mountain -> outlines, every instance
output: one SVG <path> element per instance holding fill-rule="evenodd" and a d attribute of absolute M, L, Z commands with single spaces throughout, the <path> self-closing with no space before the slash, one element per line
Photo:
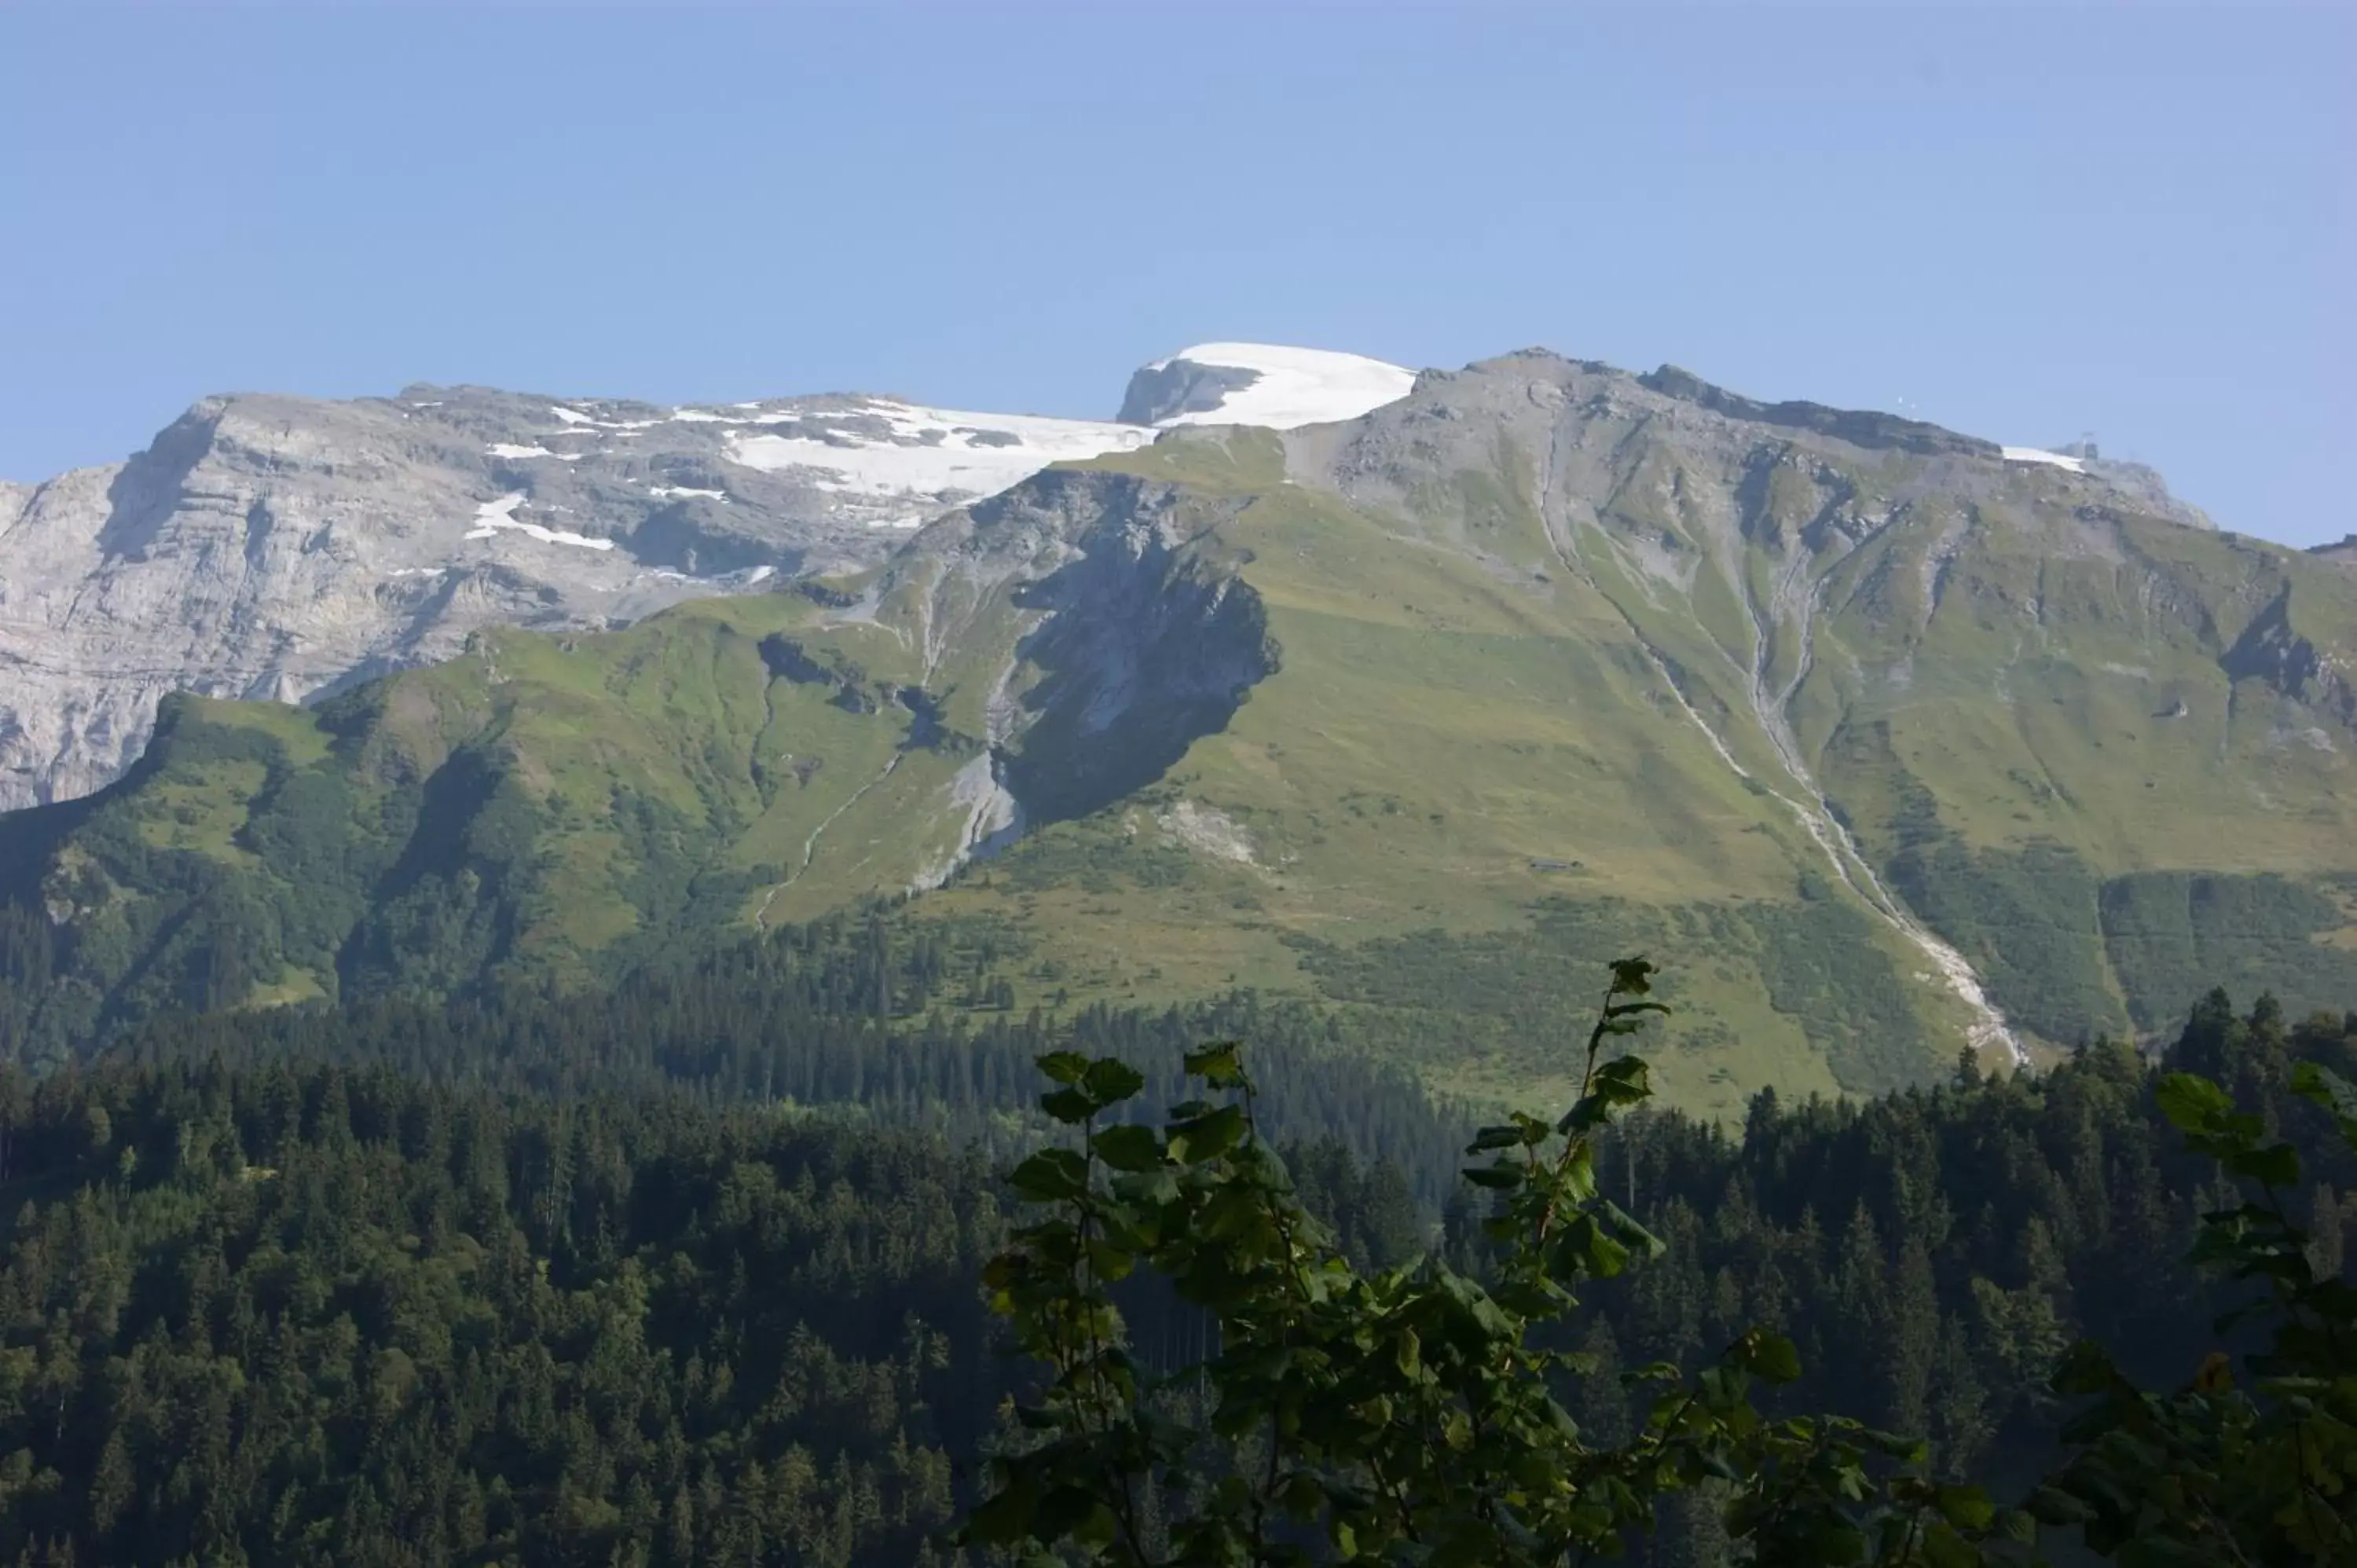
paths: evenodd
<path fill-rule="evenodd" d="M 166 1007 L 466 988 L 490 979 L 592 986 L 645 960 L 859 902 L 920 892 L 895 918 L 990 931 L 991 968 L 1017 1005 L 1178 1000 L 1236 987 L 1321 999 L 1358 1037 L 1469 1092 L 1557 1089 L 1595 961 L 1626 950 L 1674 951 L 1679 1025 L 1659 1070 L 1678 1102 L 1725 1113 L 1758 1088 L 1871 1090 L 1944 1071 L 1962 1042 L 2030 1056 L 2091 1033 L 2158 1030 L 2212 983 L 2321 1006 L 2357 992 L 2356 579 L 2326 560 L 2197 526 L 2083 458 L 2010 448 L 1889 415 L 1748 400 L 1670 368 L 1643 376 L 1533 351 L 1420 377 L 1395 401 L 1279 430 L 1192 420 L 946 511 L 881 560 L 682 604 L 603 634 L 483 626 L 458 658 L 355 685 L 309 708 L 177 696 L 136 768 L 92 798 L 0 818 L 0 967 L 42 977 L 31 1034 L 60 1037 Z M 1232 368 L 1207 349 L 1142 371 L 1125 413 L 1183 418 L 1207 397 L 1281 393 L 1281 353 Z"/>
<path fill-rule="evenodd" d="M 878 564 L 909 531 L 957 504 L 997 492 L 1050 463 L 1148 443 L 1161 410 L 1109 423 L 950 411 L 887 397 L 836 395 L 687 408 L 419 386 L 393 398 L 335 403 L 275 395 L 205 399 L 128 461 L 0 491 L 0 810 L 81 796 L 114 779 L 138 756 L 166 693 L 306 702 L 386 671 L 448 659 L 479 627 L 607 629 L 687 598 L 755 589 L 770 580 Z M 1405 392 L 1411 373 L 1352 356 L 1282 350 L 1274 365 L 1243 346 L 1209 344 L 1139 373 L 1184 386 L 1168 422 L 1194 420 L 1240 396 L 1277 404 L 1228 414 L 1254 424 L 1350 416 Z"/>

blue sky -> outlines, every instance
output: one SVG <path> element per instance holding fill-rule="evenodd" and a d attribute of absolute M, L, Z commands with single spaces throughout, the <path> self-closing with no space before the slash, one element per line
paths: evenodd
<path fill-rule="evenodd" d="M 1445 366 L 1535 343 L 1642 370 L 1671 360 L 1749 394 L 1895 409 L 2010 443 L 2052 444 L 2094 430 L 2108 454 L 2145 457 L 2229 528 L 2304 544 L 2357 530 L 2348 481 L 2357 279 L 2357 23 L 2341 10 L 1589 10 L 1544 6 L 1169 5 L 748 7 L 702 11 L 14 7 L 0 16 L 0 475 L 21 480 L 125 455 L 203 392 L 262 389 L 354 396 L 428 380 L 681 402 L 845 389 L 900 392 L 951 405 L 1107 416 L 1135 365 L 1195 340 L 1304 343 Z"/>

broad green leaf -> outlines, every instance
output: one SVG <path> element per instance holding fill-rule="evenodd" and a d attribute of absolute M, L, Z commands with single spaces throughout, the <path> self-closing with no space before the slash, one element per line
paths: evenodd
<path fill-rule="evenodd" d="M 1090 1066 L 1090 1058 L 1072 1051 L 1057 1051 L 1035 1058 L 1035 1064 L 1049 1080 L 1060 1085 L 1078 1083 Z"/>
<path fill-rule="evenodd" d="M 2331 1069 L 2313 1061 L 2302 1061 L 2294 1067 L 2290 1081 L 2293 1091 L 2323 1108 L 2334 1117 L 2343 1138 L 2357 1150 L 2357 1088 Z"/>
<path fill-rule="evenodd" d="M 1134 1124 L 1124 1124 L 1109 1128 L 1093 1135 L 1092 1144 L 1099 1157 L 1113 1170 L 1126 1172 L 1144 1172 L 1159 1168 L 1163 1159 L 1163 1142 L 1150 1128 Z"/>
<path fill-rule="evenodd" d="M 1019 1195 L 1036 1201 L 1048 1202 L 1063 1201 L 1081 1195 L 1086 1187 L 1086 1163 L 1074 1150 L 1060 1149 L 1040 1150 L 1021 1162 L 1008 1174 L 1007 1182 Z"/>
<path fill-rule="evenodd" d="M 1772 1383 L 1781 1384 L 1794 1381 L 1801 1374 L 1802 1367 L 1796 1348 L 1788 1337 L 1755 1328 L 1738 1340 L 1730 1354 L 1746 1369 Z"/>
<path fill-rule="evenodd" d="M 2299 1182 L 2300 1162 L 2295 1150 L 2288 1144 L 2276 1143 L 2230 1155 L 2223 1162 L 2233 1174 L 2267 1187 L 2288 1187 Z"/>
<path fill-rule="evenodd" d="M 1097 1102 L 1082 1089 L 1075 1087 L 1065 1087 L 1042 1096 L 1039 1102 L 1049 1115 L 1060 1122 L 1074 1124 L 1083 1122 L 1094 1114 L 1099 1108 Z"/>
<path fill-rule="evenodd" d="M 1135 1069 L 1114 1058 L 1101 1058 L 1090 1064 L 1081 1081 L 1081 1087 L 1101 1107 L 1116 1104 L 1135 1095 L 1145 1086 L 1145 1077 Z"/>
<path fill-rule="evenodd" d="M 1243 1076 L 1240 1041 L 1213 1042 L 1184 1056 L 1184 1070 L 1189 1076 L 1199 1078 L 1212 1089 L 1227 1089 L 1236 1087 Z"/>
<path fill-rule="evenodd" d="M 2157 1102 L 2164 1116 L 2181 1132 L 2203 1131 L 2220 1118 L 2233 1113 L 2233 1102 L 2218 1085 L 2195 1074 L 2174 1072 L 2164 1076 L 2156 1090 Z"/>
<path fill-rule="evenodd" d="M 1214 1158 L 1234 1147 L 1248 1128 L 1240 1107 L 1229 1105 L 1171 1125 L 1167 1147 L 1171 1159 L 1189 1165 L 1197 1165 Z"/>

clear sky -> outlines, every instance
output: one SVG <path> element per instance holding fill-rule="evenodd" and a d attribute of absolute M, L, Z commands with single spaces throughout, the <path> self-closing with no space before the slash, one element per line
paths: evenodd
<path fill-rule="evenodd" d="M 1420 367 L 1539 345 L 1642 370 L 1670 360 L 1748 394 L 1899 410 L 2002 441 L 2051 446 L 2093 429 L 2108 455 L 2142 456 L 2232 529 L 2306 544 L 2357 530 L 2352 358 L 2357 348 L 2357 24 L 2346 10 L 1648 10 L 1172 4 L 465 11 L 382 6 L 208 11 L 15 5 L 0 22 L 0 476 L 24 480 L 124 455 L 209 391 L 384 393 L 424 380 L 676 402 L 836 390 L 894 392 L 954 406 L 1109 416 L 1134 366 L 1196 340 L 1238 338 L 1353 349 Z"/>

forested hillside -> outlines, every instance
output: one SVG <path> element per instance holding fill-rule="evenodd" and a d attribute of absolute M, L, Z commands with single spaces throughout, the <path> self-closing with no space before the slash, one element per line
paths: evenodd
<path fill-rule="evenodd" d="M 516 999 L 498 1009 L 288 1015 L 256 1032 L 206 1020 L 153 1024 L 130 1052 L 38 1078 L 0 1075 L 0 1562 L 902 1564 L 930 1562 L 1020 1369 L 995 1352 L 974 1281 L 1008 1214 L 975 1137 L 1018 1143 L 1035 1047 L 1103 1044 L 1169 1065 L 1209 1027 L 1254 1025 L 1305 1194 L 1371 1262 L 1436 1244 L 1479 1268 L 1471 1210 L 1418 1211 L 1433 1144 L 1458 1135 L 1396 1079 L 1354 1069 L 1271 1015 L 1093 1018 L 1084 1029 L 900 1030 L 874 1005 L 890 972 L 814 939 L 766 1023 L 683 984 L 668 1023 L 650 993 L 599 1023 L 579 1004 Z M 1957 1082 L 1863 1104 L 1756 1100 L 1739 1134 L 1666 1113 L 1632 1123 L 1600 1162 L 1607 1186 L 1670 1243 L 1666 1256 L 1598 1294 L 1579 1332 L 1609 1365 L 1706 1353 L 1755 1320 L 1791 1331 L 1808 1370 L 1784 1397 L 1928 1434 L 1945 1472 L 2034 1466 L 2057 1414 L 2044 1390 L 2053 1355 L 2083 1332 L 2171 1381 L 2185 1376 L 2217 1302 L 2178 1261 L 2219 1177 L 2182 1153 L 2154 1111 L 2152 1069 L 2122 1048 L 2098 1045 L 2040 1079 Z M 2294 1058 L 2357 1067 L 2357 1015 L 2291 1023 L 2265 1003 L 2240 1016 L 2220 997 L 2198 1009 L 2174 1051 L 2298 1135 L 2306 1112 L 2282 1093 Z M 2327 1267 L 2340 1267 L 2357 1170 L 2319 1162 L 2305 1199 Z M 1657 1562 L 1720 1563 L 1707 1509 L 1667 1518 Z M 1600 1434 L 1630 1418 L 1623 1394 L 1602 1371 L 1574 1400 Z M 1187 1325 L 1146 1303 L 1138 1349 L 1150 1359 Z M 1366 1168 L 1379 1155 L 1426 1165 L 1394 1176 Z M 808 1102 L 866 1101 L 851 1118 Z M 927 1104 L 942 1131 L 905 1130 Z M 607 1070 L 628 1095 L 587 1087 Z"/>

